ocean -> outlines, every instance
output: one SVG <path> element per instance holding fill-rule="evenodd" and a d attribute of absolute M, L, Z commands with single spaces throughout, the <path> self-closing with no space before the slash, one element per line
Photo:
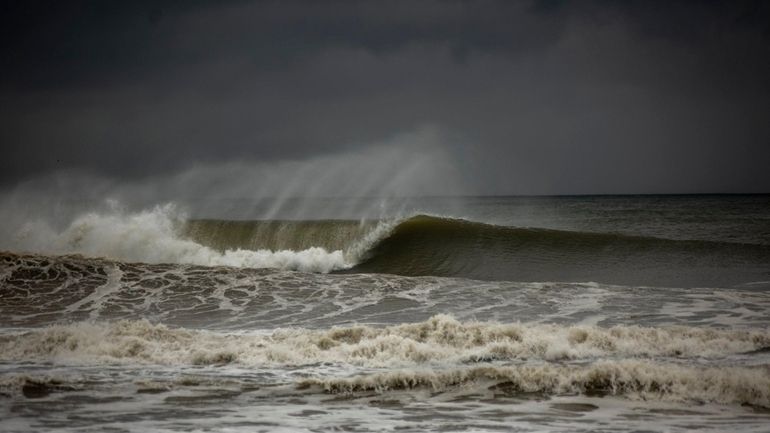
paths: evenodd
<path fill-rule="evenodd" d="M 681 432 L 770 432 L 770 195 L 642 196 L 343 198 L 300 198 L 251 202 L 237 199 L 133 208 L 114 205 L 86 211 L 79 205 L 58 208 L 59 222 L 29 219 L 0 236 L 0 432 L 354 431 Z"/>

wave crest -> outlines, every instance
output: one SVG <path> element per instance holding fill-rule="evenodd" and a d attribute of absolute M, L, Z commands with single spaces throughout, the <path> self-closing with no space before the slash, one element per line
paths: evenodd
<path fill-rule="evenodd" d="M 400 219 L 366 222 L 342 220 L 298 221 L 245 221 L 189 220 L 171 204 L 136 213 L 113 212 L 83 214 L 61 232 L 41 223 L 27 225 L 10 249 L 55 254 L 81 254 L 93 257 L 107 257 L 123 261 L 282 269 L 315 272 L 383 273 L 410 276 L 434 276 L 513 281 L 598 281 L 611 284 L 680 287 L 720 287 L 765 280 L 770 260 L 770 248 L 766 245 L 741 244 L 725 242 L 672 240 L 604 233 L 593 233 L 499 226 L 463 220 L 421 215 Z"/>

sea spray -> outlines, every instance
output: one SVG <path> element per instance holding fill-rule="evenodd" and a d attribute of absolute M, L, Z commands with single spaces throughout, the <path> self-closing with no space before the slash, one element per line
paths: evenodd
<path fill-rule="evenodd" d="M 342 250 L 328 251 L 321 247 L 311 247 L 300 251 L 259 249 L 251 250 L 237 248 L 220 251 L 200 244 L 183 236 L 181 229 L 186 217 L 173 203 L 130 214 L 116 211 L 105 213 L 87 213 L 77 218 L 66 228 L 59 233 L 41 222 L 32 223 L 24 227 L 15 240 L 15 249 L 50 254 L 81 254 L 93 257 L 105 257 L 130 262 L 157 263 L 182 263 L 209 266 L 228 266 L 262 268 L 266 267 L 314 272 L 327 272 L 352 266 L 345 259 Z"/>

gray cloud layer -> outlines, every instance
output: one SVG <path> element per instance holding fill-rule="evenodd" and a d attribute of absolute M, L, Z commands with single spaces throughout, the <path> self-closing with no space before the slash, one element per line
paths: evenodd
<path fill-rule="evenodd" d="M 3 65 L 0 69 L 0 144 L 0 182 L 7 186 L 60 169 L 83 169 L 119 179 L 136 180 L 207 164 L 300 160 L 344 153 L 427 127 L 442 131 L 445 149 L 470 192 L 492 194 L 712 192 L 770 192 L 770 6 L 767 2 L 653 1 L 625 2 L 366 1 L 313 2 L 140 2 L 119 6 L 103 2 L 22 2 L 0 11 Z"/>

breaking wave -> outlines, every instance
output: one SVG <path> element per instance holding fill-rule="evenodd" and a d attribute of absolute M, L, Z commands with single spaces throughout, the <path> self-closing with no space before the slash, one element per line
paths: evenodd
<path fill-rule="evenodd" d="M 513 281 L 597 281 L 616 284 L 663 285 L 677 287 L 720 287 L 765 280 L 770 268 L 770 246 L 722 242 L 673 240 L 604 233 L 593 233 L 499 226 L 463 220 L 421 215 L 398 220 L 368 221 L 331 220 L 303 221 L 253 221 L 189 220 L 171 204 L 136 213 L 90 213 L 79 217 L 60 232 L 43 223 L 30 223 L 4 248 L 48 254 L 81 254 L 93 257 L 106 257 L 128 262 L 165 263 L 281 269 L 316 272 L 384 273 L 411 276 L 440 276 Z"/>
<path fill-rule="evenodd" d="M 298 383 L 300 388 L 317 387 L 330 393 L 349 393 L 367 391 L 407 390 L 417 388 L 428 388 L 434 391 L 440 391 L 459 386 L 474 387 L 484 390 L 513 395 L 524 393 L 537 393 L 547 395 L 579 394 L 592 395 L 614 395 L 637 399 L 658 399 L 698 403 L 713 402 L 727 404 L 746 404 L 770 408 L 770 375 L 765 368 L 724 367 L 720 368 L 691 367 L 646 361 L 624 360 L 620 361 L 602 361 L 586 366 L 543 364 L 538 365 L 492 366 L 439 370 L 407 370 L 361 375 L 349 378 L 309 378 Z"/>
<path fill-rule="evenodd" d="M 404 369 L 342 377 L 334 375 L 303 378 L 289 383 L 272 383 L 269 389 L 279 393 L 289 393 L 296 398 L 299 392 L 353 395 L 357 393 L 383 393 L 426 389 L 434 393 L 459 389 L 466 394 L 494 397 L 530 397 L 535 394 L 541 397 L 564 395 L 617 396 L 635 400 L 657 400 L 696 404 L 712 403 L 748 405 L 770 409 L 770 374 L 766 367 L 710 367 L 688 366 L 645 360 L 620 360 L 616 361 L 601 361 L 586 365 L 569 365 L 548 363 L 501 366 L 492 365 L 452 368 L 428 368 Z M 0 378 L 0 397 L 21 394 L 29 398 L 39 398 L 54 392 L 82 391 L 94 386 L 94 382 L 86 377 L 70 375 L 10 374 Z M 214 379 L 205 377 L 184 376 L 157 380 L 136 380 L 135 384 L 139 393 L 159 393 L 175 389 L 198 388 L 202 385 L 219 389 L 256 389 L 248 379 L 228 378 Z"/>
<path fill-rule="evenodd" d="M 315 246 L 295 251 L 288 249 L 271 250 L 267 248 L 247 249 L 238 247 L 221 250 L 197 242 L 184 234 L 185 216 L 172 205 L 154 207 L 150 210 L 131 214 L 117 212 L 107 213 L 89 213 L 76 218 L 68 227 L 58 232 L 45 223 L 29 223 L 9 246 L 13 250 L 28 251 L 49 254 L 81 254 L 92 257 L 103 257 L 130 262 L 159 263 L 178 263 L 208 266 L 224 266 L 262 268 L 274 268 L 312 272 L 326 272 L 351 266 L 341 250 L 330 250 Z"/>
<path fill-rule="evenodd" d="M 315 330 L 297 328 L 281 329 L 262 334 L 228 334 L 169 327 L 144 320 L 107 323 L 83 323 L 47 327 L 19 334 L 0 337 L 0 360 L 89 363 L 146 363 L 170 365 L 202 365 L 236 363 L 246 365 L 301 365 L 327 362 L 369 367 L 413 366 L 428 363 L 470 363 L 529 360 L 562 361 L 613 357 L 722 358 L 770 347 L 770 330 L 723 330 L 707 328 L 617 326 L 613 327 L 507 324 L 480 322 L 461 322 L 449 316 L 437 315 L 423 322 L 385 327 L 357 326 Z"/>
<path fill-rule="evenodd" d="M 681 287 L 694 286 L 718 286 L 765 280 L 770 268 L 770 246 L 694 240 L 673 240 L 608 233 L 596 233 L 499 226 L 463 220 L 420 215 L 404 220 L 362 256 L 359 262 L 350 272 L 380 272 L 414 276 L 426 275 L 458 277 L 491 280 L 528 281 L 599 281 L 611 283 L 665 285 Z"/>
<path fill-rule="evenodd" d="M 217 366 L 228 365 L 281 369 L 293 366 L 327 366 L 293 383 L 300 391 L 337 393 L 376 392 L 422 388 L 438 391 L 456 387 L 477 388 L 481 391 L 514 395 L 521 393 L 611 395 L 649 399 L 748 404 L 770 408 L 770 371 L 765 363 L 736 365 L 733 356 L 749 357 L 770 345 L 770 333 L 766 330 L 726 330 L 685 327 L 648 328 L 632 326 L 598 327 L 461 322 L 440 314 L 424 322 L 385 327 L 353 326 L 318 330 L 302 329 L 281 329 L 260 334 L 238 333 L 227 334 L 170 327 L 142 320 L 56 326 L 3 336 L 0 340 L 0 361 L 49 362 L 68 365 L 147 364 L 178 366 L 198 365 Z M 58 378 L 16 376 L 0 381 L 0 391 L 30 393 L 74 389 L 83 385 Z"/>

